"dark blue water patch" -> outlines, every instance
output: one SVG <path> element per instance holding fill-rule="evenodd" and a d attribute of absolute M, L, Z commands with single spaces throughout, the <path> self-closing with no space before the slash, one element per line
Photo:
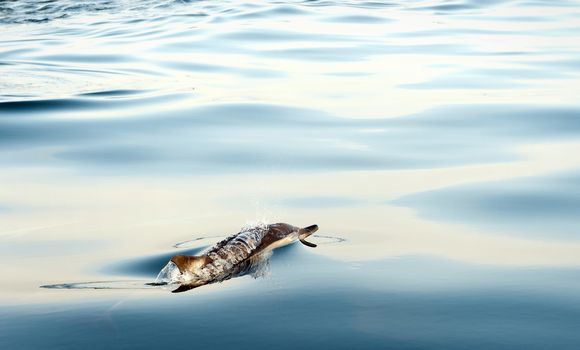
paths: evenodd
<path fill-rule="evenodd" d="M 340 16 L 335 16 L 329 17 L 325 19 L 326 22 L 343 23 L 368 24 L 385 24 L 395 22 L 395 20 L 390 18 L 368 15 L 344 15 Z"/>
<path fill-rule="evenodd" d="M 121 97 L 141 94 L 151 91 L 149 90 L 126 90 L 119 89 L 115 90 L 107 90 L 91 92 L 84 93 L 77 95 L 80 96 L 85 96 L 89 97 L 93 96 L 98 97 Z"/>
<path fill-rule="evenodd" d="M 453 135 L 453 138 L 474 137 L 478 134 L 490 137 L 496 142 L 505 142 L 507 137 L 517 140 L 543 139 L 548 140 L 560 138 L 575 137 L 580 134 L 580 109 L 565 107 L 523 106 L 513 105 L 473 105 L 471 106 L 464 106 L 436 108 L 426 112 L 399 119 L 397 124 L 404 128 L 427 128 L 434 132 L 441 133 L 442 139 Z"/>
<path fill-rule="evenodd" d="M 118 99 L 110 99 L 110 96 L 104 95 L 97 95 L 56 99 L 47 99 L 39 100 L 31 99 L 21 100 L 23 99 L 3 101 L 1 99 L 11 95 L 0 95 L 0 118 L 4 117 L 10 114 L 30 115 L 41 114 L 47 115 L 51 112 L 73 112 L 77 111 L 114 110 L 118 111 L 133 106 L 140 106 L 146 104 L 153 104 L 156 102 L 164 102 L 177 101 L 193 97 L 190 93 L 181 92 L 167 95 L 159 95 L 153 96 Z M 99 98 L 108 102 L 99 101 Z"/>
<path fill-rule="evenodd" d="M 82 76 L 97 76 L 101 77 L 105 76 L 116 79 L 121 76 L 125 76 L 129 73 L 134 72 L 141 72 L 145 75 L 156 75 L 151 71 L 146 71 L 129 68 L 121 72 L 121 71 L 102 69 L 82 67 L 78 67 L 56 63 L 51 63 L 27 60 L 16 60 L 5 61 L 7 65 L 21 66 L 17 69 L 24 71 L 32 70 L 34 72 L 49 72 L 58 74 L 67 73 L 78 73 Z M 2 95 L 8 95 L 7 93 Z"/>
<path fill-rule="evenodd" d="M 470 45 L 450 44 L 421 44 L 411 45 L 389 44 L 379 44 L 372 42 L 360 42 L 350 45 L 346 45 L 322 47 L 307 47 L 299 48 L 269 49 L 260 51 L 260 55 L 265 55 L 269 57 L 292 60 L 311 61 L 334 61 L 338 62 L 359 61 L 363 61 L 377 55 L 422 54 L 450 56 L 448 55 L 466 56 L 483 54 Z"/>
<path fill-rule="evenodd" d="M 353 38 L 331 34 L 317 33 L 310 33 L 297 31 L 281 30 L 269 29 L 271 30 L 266 31 L 253 28 L 246 28 L 233 32 L 227 32 L 214 36 L 214 40 L 227 40 L 232 42 L 232 44 L 236 44 L 240 42 L 249 42 L 253 43 L 260 42 L 274 42 L 278 43 L 283 42 L 291 42 L 298 41 L 303 42 L 307 41 L 316 42 L 356 42 Z"/>
<path fill-rule="evenodd" d="M 433 6 L 431 6 L 421 7 L 422 10 L 432 11 L 449 12 L 454 12 L 459 11 L 470 10 L 474 9 L 478 7 L 473 4 L 462 1 L 459 2 L 454 4 L 441 4 Z"/>
<path fill-rule="evenodd" d="M 99 137 L 100 133 L 95 130 L 91 130 L 87 128 L 70 129 L 65 125 L 61 125 L 58 123 L 50 123 L 30 121 L 22 121 L 16 122 L 12 119 L 3 123 L 0 129 L 0 144 L 6 147 L 10 147 L 22 149 L 33 148 L 45 145 L 67 145 L 73 142 L 80 142 L 92 138 Z"/>
<path fill-rule="evenodd" d="M 505 5 L 507 3 L 502 0 L 476 1 L 478 0 L 451 0 L 453 1 L 435 2 L 428 2 L 424 6 L 421 1 L 415 6 L 410 7 L 413 10 L 417 10 L 433 12 L 441 14 L 453 14 L 460 13 L 465 11 L 469 11 L 483 9 L 490 7 L 501 5 Z"/>
<path fill-rule="evenodd" d="M 4 50 L 0 51 L 0 59 L 2 60 L 6 60 L 10 58 L 16 57 L 20 57 L 23 55 L 30 54 L 37 51 L 37 48 L 16 48 L 18 49 L 14 49 Z M 12 65 L 17 63 L 18 62 L 5 61 L 4 62 L 0 62 L 0 64 L 5 65 Z M 1 41 L 6 44 L 10 42 L 6 40 L 5 40 Z"/>
<path fill-rule="evenodd" d="M 36 100 L 11 101 L 7 102 L 0 102 L 0 112 L 10 112 L 14 113 L 18 112 L 25 113 L 29 113 L 37 111 L 47 111 L 63 109 L 79 109 L 83 108 L 87 109 L 99 105 L 89 100 L 69 98 L 65 99 L 58 99 Z"/>
<path fill-rule="evenodd" d="M 212 52 L 216 54 L 236 54 L 279 59 L 307 61 L 331 61 L 339 62 L 362 61 L 380 55 L 417 55 L 424 54 L 442 56 L 458 56 L 489 55 L 499 53 L 479 50 L 474 43 L 450 44 L 445 43 L 399 44 L 382 42 L 377 40 L 348 37 L 339 37 L 327 34 L 316 34 L 308 35 L 298 33 L 294 31 L 282 32 L 275 31 L 271 34 L 259 34 L 256 40 L 269 40 L 274 36 L 280 36 L 282 41 L 294 41 L 302 38 L 311 42 L 318 43 L 317 38 L 326 45 L 291 46 L 281 48 L 259 47 L 252 45 L 247 45 L 249 38 L 234 40 L 237 36 L 252 35 L 253 29 L 245 34 L 220 34 L 213 40 L 193 40 L 189 39 L 176 42 L 163 43 L 158 46 L 158 50 L 180 53 L 189 53 L 193 50 L 197 51 Z M 233 36 L 234 39 L 223 40 L 222 35 L 227 38 Z M 329 46 L 328 43 L 336 45 Z"/>
<path fill-rule="evenodd" d="M 78 53 L 72 54 L 69 53 L 65 54 L 58 54 L 38 56 L 34 58 L 41 61 L 56 62 L 61 62 L 84 63 L 121 63 L 126 62 L 135 61 L 135 57 L 131 57 L 126 55 L 104 54 L 82 54 Z"/>
<path fill-rule="evenodd" d="M 160 42 L 155 50 L 187 54 L 194 52 L 211 52 L 215 54 L 237 54 L 270 58 L 282 58 L 290 60 L 318 61 L 323 59 L 340 62 L 345 61 L 363 61 L 377 55 L 419 55 L 423 54 L 443 56 L 476 56 L 496 54 L 499 52 L 479 49 L 476 41 L 471 42 L 466 40 L 460 43 L 451 43 L 447 42 L 435 43 L 424 42 L 420 43 L 395 43 L 390 40 L 392 35 L 397 35 L 395 28 L 382 38 L 374 38 L 352 35 L 339 35 L 331 33 L 309 33 L 298 30 L 278 30 L 274 29 L 262 30 L 251 27 L 243 28 L 236 32 L 229 32 L 217 33 L 207 37 L 185 37 L 179 40 L 175 38 L 166 43 Z M 252 43 L 261 42 L 267 43 L 275 40 L 279 42 L 298 43 L 275 49 L 262 45 L 258 47 Z M 441 36 L 449 36 L 450 34 L 441 33 Z"/>
<path fill-rule="evenodd" d="M 182 70 L 186 72 L 213 73 L 224 73 L 235 74 L 241 76 L 255 78 L 279 78 L 288 75 L 285 72 L 268 69 L 249 67 L 238 67 L 209 64 L 204 64 L 192 62 L 186 62 L 164 61 L 160 65 L 170 69 Z"/>
<path fill-rule="evenodd" d="M 580 239 L 580 178 L 580 173 L 516 179 L 506 181 L 453 187 L 406 196 L 389 203 L 416 209 L 419 216 L 434 220 L 456 222 L 483 228 L 499 234 L 509 233 L 530 238 L 555 239 Z"/>
<path fill-rule="evenodd" d="M 137 163 L 142 164 L 161 160 L 165 157 L 154 149 L 145 147 L 125 146 L 116 145 L 118 146 L 112 147 L 103 146 L 92 148 L 86 148 L 81 151 L 72 150 L 54 153 L 54 157 L 59 159 L 66 160 L 88 163 L 106 165 L 119 165 L 126 166 Z"/>
<path fill-rule="evenodd" d="M 301 0 L 300 3 L 305 6 L 314 7 L 341 7 L 343 6 L 357 8 L 375 9 L 377 10 L 390 8 L 403 7 L 406 5 L 398 1 L 365 1 L 347 0 L 343 1 L 329 0 Z"/>
<path fill-rule="evenodd" d="M 234 19 L 237 20 L 249 20 L 270 18 L 274 17 L 283 20 L 287 17 L 291 18 L 298 16 L 302 16 L 308 13 L 308 9 L 304 8 L 287 4 L 282 4 L 280 2 L 277 6 L 256 10 L 249 10 L 243 11 L 229 15 L 228 18 L 230 20 Z"/>
<path fill-rule="evenodd" d="M 265 171 L 298 172 L 314 170 L 350 170 L 415 169 L 503 161 L 517 159 L 508 149 L 529 142 L 576 140 L 580 135 L 580 110 L 574 107 L 510 106 L 464 106 L 434 109 L 407 117 L 379 119 L 353 119 L 339 118 L 320 111 L 273 105 L 251 104 L 226 104 L 146 113 L 130 118 L 82 119 L 46 119 L 47 112 L 37 105 L 26 113 L 24 101 L 16 114 L 5 113 L 0 120 L 0 142 L 6 150 L 21 150 L 59 146 L 52 153 L 51 164 L 70 167 L 89 172 L 122 172 L 155 174 L 172 173 L 202 174 L 227 172 L 231 173 Z M 140 99 L 128 99 L 130 106 Z M 22 164 L 27 162 L 25 157 L 19 160 Z"/>
<path fill-rule="evenodd" d="M 555 2 L 548 0 L 526 0 L 520 2 L 521 7 L 522 6 L 529 7 L 544 7 L 548 6 L 561 7 L 576 7 L 578 3 L 572 0 L 566 0 Z"/>
<path fill-rule="evenodd" d="M 196 290 L 178 295 L 169 293 L 127 294 L 96 299 L 89 291 L 61 291 L 65 293 L 83 293 L 86 297 L 80 302 L 45 304 L 26 306 L 3 306 L 0 315 L 0 334 L 2 343 L 9 348 L 31 349 L 40 347 L 70 349 L 77 348 L 102 349 L 178 347 L 193 339 L 198 347 L 227 348 L 323 348 L 350 349 L 362 347 L 372 349 L 534 349 L 556 348 L 564 350 L 575 349 L 580 340 L 577 330 L 579 318 L 580 273 L 577 268 L 513 268 L 470 265 L 435 259 L 415 258 L 393 259 L 357 263 L 354 270 L 352 264 L 301 253 L 299 249 L 289 249 L 287 259 L 279 259 L 270 278 L 254 280 L 237 289 L 226 282 L 213 289 L 214 293 L 200 293 Z"/>

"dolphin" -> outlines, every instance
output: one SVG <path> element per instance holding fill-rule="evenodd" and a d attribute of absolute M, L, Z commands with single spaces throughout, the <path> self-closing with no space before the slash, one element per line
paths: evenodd
<path fill-rule="evenodd" d="M 298 241 L 309 247 L 316 247 L 316 245 L 304 240 L 318 230 L 318 225 L 313 225 L 301 228 L 284 223 L 277 223 L 268 225 L 263 224 L 243 229 L 238 233 L 227 238 L 218 243 L 201 255 L 194 256 L 178 255 L 172 257 L 166 267 L 160 273 L 160 277 L 164 272 L 171 271 L 169 274 L 182 284 L 174 292 L 183 292 L 206 284 L 223 281 L 233 277 L 239 276 L 249 273 L 257 259 L 267 253 L 277 248 L 291 244 Z"/>

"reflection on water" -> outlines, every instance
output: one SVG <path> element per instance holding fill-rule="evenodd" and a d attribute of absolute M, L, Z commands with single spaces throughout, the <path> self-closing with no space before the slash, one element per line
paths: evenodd
<path fill-rule="evenodd" d="M 562 239 L 575 240 L 579 239 L 580 222 L 578 215 L 580 208 L 580 180 L 578 173 L 530 178 L 519 178 L 503 182 L 454 187 L 411 195 L 394 201 L 395 204 L 416 208 L 422 216 L 435 219 L 443 219 L 476 224 L 503 234 L 515 234 L 546 239 Z"/>
<path fill-rule="evenodd" d="M 55 107 L 59 116 L 64 115 L 61 109 L 69 109 L 68 104 L 57 103 L 48 109 L 25 101 L 17 103 L 33 104 L 24 117 L 8 113 L 0 122 L 4 152 L 0 153 L 0 160 L 28 165 L 57 165 L 81 172 L 160 174 L 235 174 L 241 172 L 288 172 L 340 170 L 369 170 L 435 168 L 445 166 L 496 162 L 514 159 L 512 147 L 533 142 L 548 141 L 555 138 L 564 141 L 576 138 L 580 130 L 580 109 L 575 107 L 546 107 L 482 106 L 437 108 L 415 115 L 389 119 L 348 119 L 331 116 L 319 111 L 253 103 L 237 104 L 218 104 L 181 110 L 168 109 L 171 113 L 166 116 L 146 112 L 131 118 L 79 119 L 76 113 L 74 119 L 51 119 L 47 110 Z M 38 158 L 38 147 L 51 150 L 50 157 Z M 34 116 L 36 108 L 44 111 L 41 120 Z M 9 102 L 4 112 L 11 112 L 14 102 Z"/>
<path fill-rule="evenodd" d="M 109 348 L 183 346 L 185 333 L 200 347 L 303 347 L 423 349 L 578 349 L 578 267 L 580 263 L 578 178 L 580 143 L 579 1 L 442 1 L 444 0 L 380 1 L 112 1 L 0 1 L 0 274 L 0 348 Z M 247 220 L 262 220 L 320 224 L 316 251 L 295 245 L 278 250 L 272 257 L 269 275 L 264 279 L 237 278 L 176 296 L 147 285 L 177 250 L 191 255 Z M 74 288 L 38 289 L 40 285 L 69 286 L 76 281 Z"/>
<path fill-rule="evenodd" d="M 0 319 L 9 335 L 24 328 L 38 330 L 34 337 L 10 337 L 9 345 L 19 345 L 29 348 L 48 344 L 65 347 L 86 346 L 90 348 L 139 346 L 150 347 L 180 345 L 192 338 L 201 346 L 251 348 L 257 346 L 286 348 L 330 344 L 342 349 L 357 347 L 383 348 L 385 344 L 401 349 L 414 348 L 439 349 L 441 344 L 451 349 L 523 348 L 542 349 L 551 346 L 561 349 L 573 349 L 577 343 L 578 301 L 578 284 L 569 282 L 578 279 L 578 270 L 558 269 L 515 269 L 467 265 L 456 262 L 416 258 L 381 260 L 373 262 L 350 264 L 300 253 L 301 246 L 293 246 L 272 262 L 275 272 L 270 278 L 254 280 L 236 286 L 229 283 L 221 288 L 196 289 L 193 293 L 174 294 L 145 292 L 159 296 L 153 299 L 142 294 L 124 294 L 119 297 L 107 296 L 96 299 L 86 290 L 72 292 L 83 294 L 84 301 L 29 307 L 7 308 Z M 57 336 L 63 328 L 67 330 L 68 337 Z M 97 340 L 84 346 L 87 338 Z M 566 285 L 568 290 L 556 290 Z M 69 292 L 65 290 L 54 290 L 60 293 Z"/>

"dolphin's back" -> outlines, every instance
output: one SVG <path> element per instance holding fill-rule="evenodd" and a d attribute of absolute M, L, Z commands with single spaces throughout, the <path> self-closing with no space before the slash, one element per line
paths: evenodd
<path fill-rule="evenodd" d="M 202 280 L 211 281 L 224 277 L 237 265 L 248 259 L 254 255 L 262 240 L 268 231 L 267 228 L 258 227 L 254 227 L 247 230 L 243 230 L 237 234 L 231 236 L 220 242 L 210 249 L 205 255 L 208 257 L 210 262 L 207 264 L 196 273 L 197 277 Z"/>

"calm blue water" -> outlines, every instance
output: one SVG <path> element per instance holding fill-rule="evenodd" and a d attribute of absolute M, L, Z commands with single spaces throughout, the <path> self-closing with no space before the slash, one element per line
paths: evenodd
<path fill-rule="evenodd" d="M 117 1 L 0 1 L 0 349 L 147 349 L 159 347 L 393 349 L 580 349 L 580 7 L 580 1 L 507 0 L 311 1 Z M 174 254 L 193 254 L 256 220 L 320 226 L 314 250 L 299 244 L 277 249 L 260 276 L 245 276 L 174 295 L 167 289 L 146 286 Z"/>

